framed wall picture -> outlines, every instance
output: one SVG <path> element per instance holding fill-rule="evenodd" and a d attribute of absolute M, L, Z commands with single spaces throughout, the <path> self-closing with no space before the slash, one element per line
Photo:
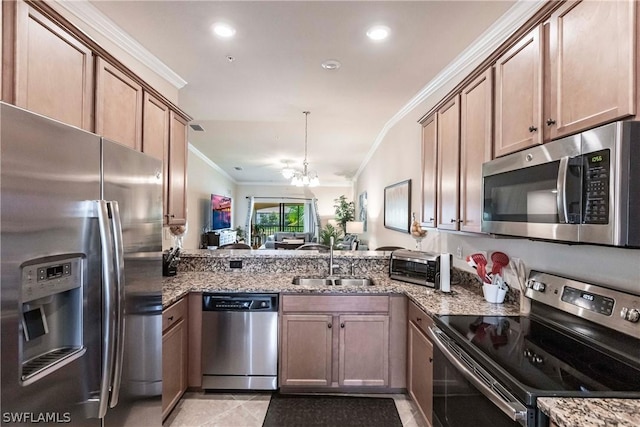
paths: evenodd
<path fill-rule="evenodd" d="M 409 233 L 410 221 L 411 180 L 410 179 L 385 187 L 384 192 L 384 227 L 403 232 Z"/>
<path fill-rule="evenodd" d="M 363 231 L 367 232 L 367 206 L 368 202 L 367 197 L 367 192 L 365 191 L 359 195 L 359 206 L 358 221 L 364 222 L 363 223 Z"/>

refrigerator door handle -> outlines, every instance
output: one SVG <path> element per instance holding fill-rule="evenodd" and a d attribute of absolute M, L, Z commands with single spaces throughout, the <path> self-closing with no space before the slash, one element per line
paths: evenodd
<path fill-rule="evenodd" d="M 101 380 L 98 409 L 98 418 L 104 418 L 107 412 L 108 407 L 110 390 L 112 383 L 113 368 L 115 355 L 116 325 L 116 278 L 114 262 L 114 246 L 111 217 L 112 213 L 109 205 L 104 201 L 100 200 L 95 202 L 97 208 L 101 245 L 102 287 L 102 319 L 102 349 Z"/>
<path fill-rule="evenodd" d="M 116 284 L 116 329 L 115 333 L 116 335 L 113 376 L 112 375 L 111 392 L 109 406 L 112 408 L 116 406 L 118 402 L 121 380 L 124 354 L 125 326 L 125 296 L 124 287 L 125 283 L 124 270 L 124 249 L 122 231 L 122 227 L 117 200 L 107 202 L 110 207 L 114 247 L 114 260 Z"/>

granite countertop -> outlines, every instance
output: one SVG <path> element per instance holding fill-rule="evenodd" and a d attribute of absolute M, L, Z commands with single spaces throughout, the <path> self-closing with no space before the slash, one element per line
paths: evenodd
<path fill-rule="evenodd" d="M 468 285 L 452 285 L 452 294 L 446 294 L 426 287 L 393 280 L 386 276 L 370 276 L 375 284 L 371 286 L 309 286 L 293 285 L 292 280 L 295 275 L 290 273 L 266 274 L 196 272 L 181 272 L 176 276 L 163 278 L 163 307 L 167 307 L 190 292 L 264 292 L 326 294 L 386 294 L 393 293 L 406 295 L 430 315 L 444 314 L 517 315 L 519 311 L 518 305 L 510 303 L 498 304 L 489 303 L 484 300 L 479 287 Z"/>
<path fill-rule="evenodd" d="M 297 274 L 284 272 L 267 274 L 235 272 L 179 272 L 177 276 L 163 278 L 163 307 L 167 307 L 191 292 L 261 292 L 327 294 L 405 294 L 429 315 L 450 314 L 473 315 L 519 315 L 519 305 L 514 303 L 494 304 L 488 303 L 483 299 L 480 287 L 469 284 L 452 284 L 452 294 L 446 294 L 426 287 L 393 280 L 386 276 L 370 276 L 374 282 L 374 286 L 329 286 L 325 287 L 292 285 L 292 279 Z M 560 427 L 640 427 L 640 401 L 623 399 L 551 398 L 538 398 L 538 405 L 545 414 Z M 209 251 L 198 255 L 205 257 L 238 257 L 244 254 L 232 254 L 236 251 Z M 250 257 L 255 257 L 257 252 L 259 256 L 280 258 L 285 251 L 251 251 Z M 361 258 L 367 255 L 361 251 L 355 255 L 345 251 L 341 255 Z M 380 252 L 369 255 L 373 258 L 380 258 Z M 313 253 L 305 256 L 312 258 L 319 256 Z M 300 254 L 295 254 L 296 258 L 300 258 Z"/>
<path fill-rule="evenodd" d="M 614 399 L 592 398 L 547 398 L 537 398 L 538 407 L 559 427 L 640 427 L 640 401 L 636 399 Z"/>

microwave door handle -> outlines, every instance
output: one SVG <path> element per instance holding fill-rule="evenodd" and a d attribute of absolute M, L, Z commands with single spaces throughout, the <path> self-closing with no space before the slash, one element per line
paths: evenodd
<path fill-rule="evenodd" d="M 522 425 L 526 425 L 527 413 L 526 407 L 517 401 L 511 402 L 507 401 L 473 373 L 471 369 L 462 362 L 448 349 L 446 344 L 442 342 L 432 327 L 426 327 L 427 334 L 432 341 L 455 368 L 487 398 L 512 420 L 517 421 Z"/>
<path fill-rule="evenodd" d="M 98 418 L 104 418 L 107 412 L 115 352 L 116 318 L 116 284 L 114 260 L 114 247 L 110 206 L 104 201 L 95 201 L 96 204 L 101 245 L 102 292 L 102 351 L 101 380 L 98 407 Z"/>
<path fill-rule="evenodd" d="M 560 158 L 560 163 L 558 171 L 557 183 L 556 187 L 557 193 L 556 197 L 557 201 L 557 207 L 559 219 L 559 224 L 566 224 L 568 213 L 566 196 L 567 182 L 567 177 L 569 161 L 569 157 L 564 157 Z"/>
<path fill-rule="evenodd" d="M 124 316 L 125 306 L 125 296 L 124 287 L 125 283 L 124 270 L 124 249 L 122 233 L 122 227 L 118 204 L 115 200 L 108 202 L 111 209 L 111 222 L 113 235 L 114 251 L 115 282 L 116 302 L 116 327 L 115 331 L 116 339 L 115 343 L 114 364 L 111 387 L 111 393 L 109 405 L 112 408 L 116 406 L 118 401 L 121 382 L 124 352 L 125 326 Z"/>

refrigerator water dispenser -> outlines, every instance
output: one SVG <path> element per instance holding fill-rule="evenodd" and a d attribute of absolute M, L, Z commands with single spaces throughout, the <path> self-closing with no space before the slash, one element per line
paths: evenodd
<path fill-rule="evenodd" d="M 26 262 L 22 267 L 21 300 L 22 304 L 20 325 L 22 335 L 20 356 L 21 366 L 21 381 L 24 386 L 32 383 L 76 359 L 84 354 L 82 327 L 83 294 L 82 290 L 83 276 L 83 258 L 79 256 L 58 256 Z"/>

